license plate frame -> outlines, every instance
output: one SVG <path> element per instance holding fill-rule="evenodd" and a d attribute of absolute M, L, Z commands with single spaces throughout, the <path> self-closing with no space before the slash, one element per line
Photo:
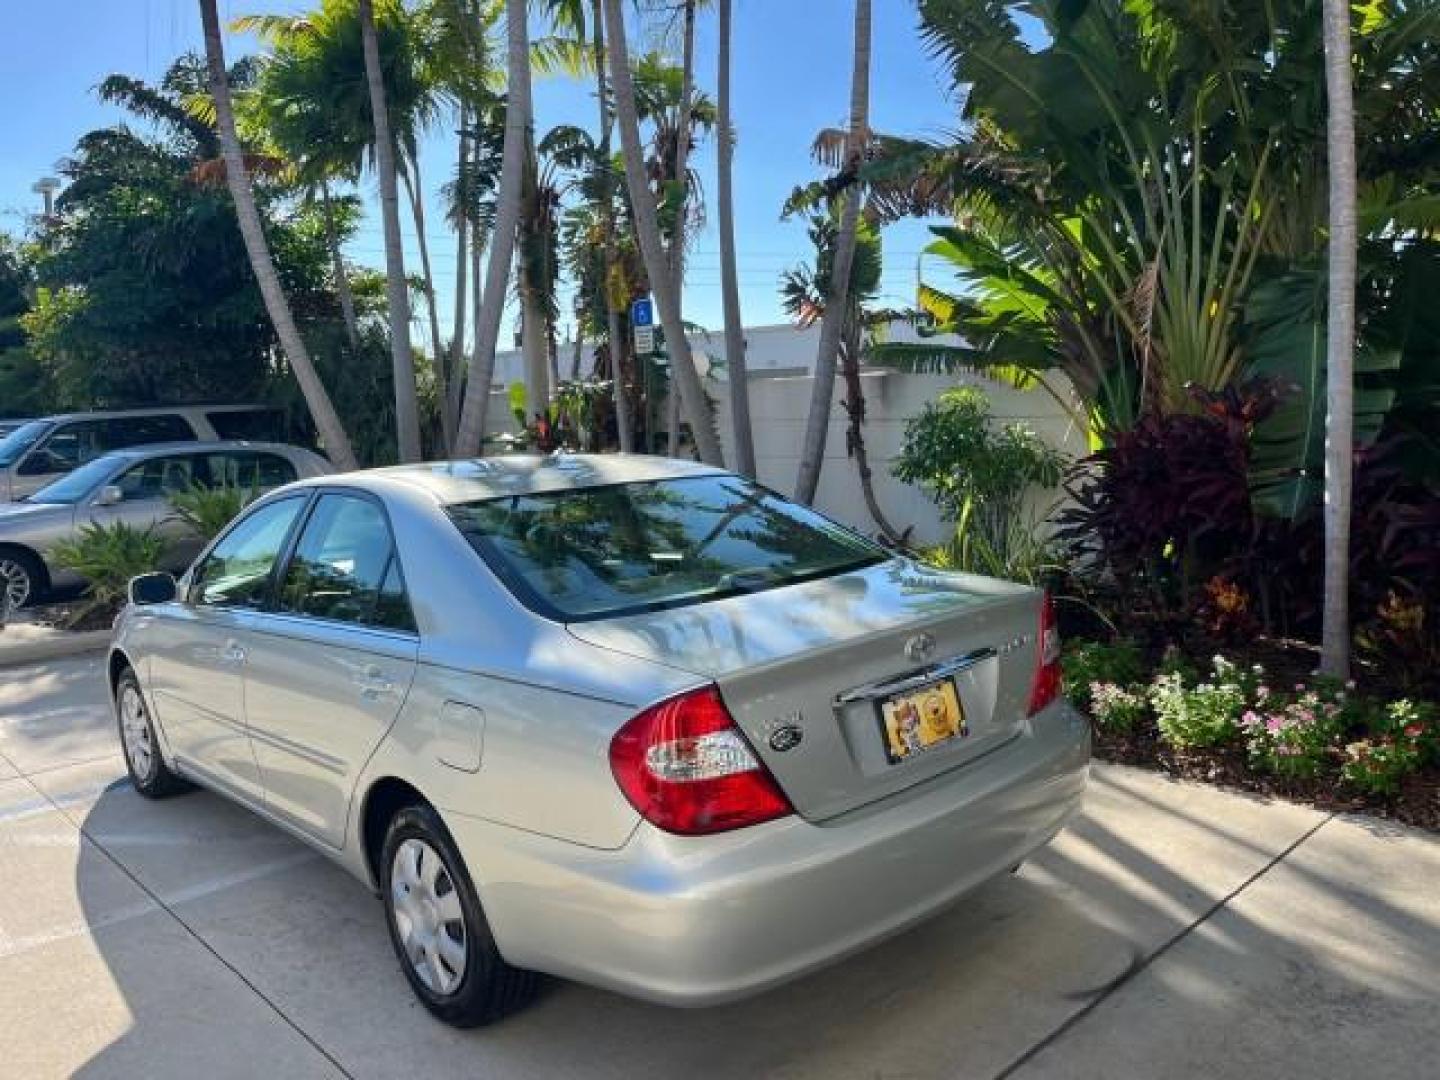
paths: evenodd
<path fill-rule="evenodd" d="M 890 764 L 899 764 L 963 739 L 970 734 L 963 702 L 953 677 L 943 676 L 920 687 L 891 695 L 876 702 L 876 713 L 884 752 Z"/>

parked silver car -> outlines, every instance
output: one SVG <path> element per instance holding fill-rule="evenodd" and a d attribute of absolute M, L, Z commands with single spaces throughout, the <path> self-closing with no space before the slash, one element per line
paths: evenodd
<path fill-rule="evenodd" d="M 0 600 L 15 610 L 41 597 L 51 588 L 78 585 L 80 578 L 54 565 L 49 551 L 57 541 L 73 538 L 84 525 L 123 522 L 138 528 L 153 527 L 171 542 L 164 568 L 182 570 L 203 545 L 173 513 L 168 497 L 193 485 L 208 486 L 228 484 L 266 491 L 295 480 L 329 473 L 332 469 L 322 457 L 300 448 L 275 443 L 224 442 L 163 444 L 120 451 L 95 459 L 47 486 L 24 501 L 0 504 Z"/>
<path fill-rule="evenodd" d="M 71 470 L 111 451 L 133 446 L 186 441 L 245 440 L 275 441 L 286 439 L 284 414 L 280 410 L 260 405 L 189 405 L 63 414 L 28 421 L 0 434 L 0 502 L 23 499 Z"/>
<path fill-rule="evenodd" d="M 197 781 L 240 802 L 329 855 L 380 892 L 395 950 L 414 992 L 437 1017 L 462 1026 L 490 1021 L 521 1003 L 543 971 L 673 1005 L 704 1005 L 751 994 L 821 966 L 926 917 L 1043 846 L 1077 811 L 1088 774 L 1089 726 L 1060 696 L 1057 633 L 1049 600 L 1031 588 L 922 566 L 725 471 L 654 457 L 556 457 L 468 461 L 361 472 L 289 485 L 248 509 L 181 579 L 138 577 L 107 662 L 122 744 L 134 786 L 155 797 Z"/>

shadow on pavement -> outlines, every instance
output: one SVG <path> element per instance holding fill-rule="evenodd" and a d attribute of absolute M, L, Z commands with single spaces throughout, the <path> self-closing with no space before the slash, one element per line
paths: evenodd
<path fill-rule="evenodd" d="M 354 1076 L 873 1077 L 993 1077 L 1120 981 L 1106 1001 L 1021 1070 L 1021 1076 L 1422 1075 L 1434 1062 L 1440 911 L 1369 846 L 1387 842 L 1335 822 L 1132 979 L 1122 980 L 1321 819 L 1297 807 L 1270 807 L 1129 772 L 1099 771 L 1087 814 L 1018 875 L 995 880 L 932 921 L 830 969 L 743 1003 L 694 1012 L 656 1007 L 559 981 L 529 1009 L 493 1028 L 460 1033 L 435 1021 L 414 1001 L 391 953 L 378 902 L 359 883 L 252 816 L 204 792 L 147 804 L 121 783 L 107 786 L 82 817 L 85 831 L 107 850 L 83 846 L 76 881 L 97 950 L 131 1017 L 127 1031 L 88 1061 L 81 1075 L 326 1075 L 335 1061 Z M 107 923 L 112 857 L 168 908 Z"/>

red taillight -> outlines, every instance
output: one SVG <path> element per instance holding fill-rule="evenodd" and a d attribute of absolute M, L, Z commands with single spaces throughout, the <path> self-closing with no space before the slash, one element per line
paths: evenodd
<path fill-rule="evenodd" d="M 645 710 L 625 724 L 611 740 L 610 755 L 611 768 L 622 791 L 645 819 L 668 832 L 689 835 L 715 833 L 753 825 L 792 813 L 794 809 L 741 735 L 716 689 L 712 685 L 669 699 Z"/>
<path fill-rule="evenodd" d="M 1028 709 L 1030 715 L 1037 713 L 1060 697 L 1062 681 L 1061 650 L 1059 633 L 1053 600 L 1048 592 L 1042 598 L 1037 646 L 1037 666 L 1032 684 Z"/>

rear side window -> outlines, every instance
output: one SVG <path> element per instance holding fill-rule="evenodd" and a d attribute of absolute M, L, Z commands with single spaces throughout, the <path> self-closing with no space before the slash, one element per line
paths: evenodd
<path fill-rule="evenodd" d="M 154 443 L 178 441 L 195 441 L 197 436 L 187 421 L 177 414 L 159 414 L 146 416 L 115 418 L 102 421 L 104 427 L 102 437 L 105 443 L 104 451 Z"/>
<path fill-rule="evenodd" d="M 290 441 L 290 434 L 284 413 L 277 409 L 252 409 L 242 410 L 210 411 L 205 416 L 221 440 L 232 440 L 283 442 Z"/>
<path fill-rule="evenodd" d="M 335 621 L 407 631 L 414 631 L 413 618 L 406 598 L 390 529 L 380 506 L 366 498 L 328 493 L 320 498 L 306 523 L 285 576 L 280 605 L 283 611 Z"/>
<path fill-rule="evenodd" d="M 605 486 L 557 493 L 517 496 L 449 506 L 448 512 L 465 537 L 520 600 L 547 617 L 563 621 L 581 621 L 673 607 L 815 579 L 883 561 L 889 556 L 883 549 L 818 514 L 737 477 L 723 475 Z"/>
<path fill-rule="evenodd" d="M 296 469 L 288 459 L 278 454 L 259 452 L 232 452 L 206 455 L 210 485 L 236 487 L 247 490 L 266 490 L 281 486 L 297 479 Z"/>

